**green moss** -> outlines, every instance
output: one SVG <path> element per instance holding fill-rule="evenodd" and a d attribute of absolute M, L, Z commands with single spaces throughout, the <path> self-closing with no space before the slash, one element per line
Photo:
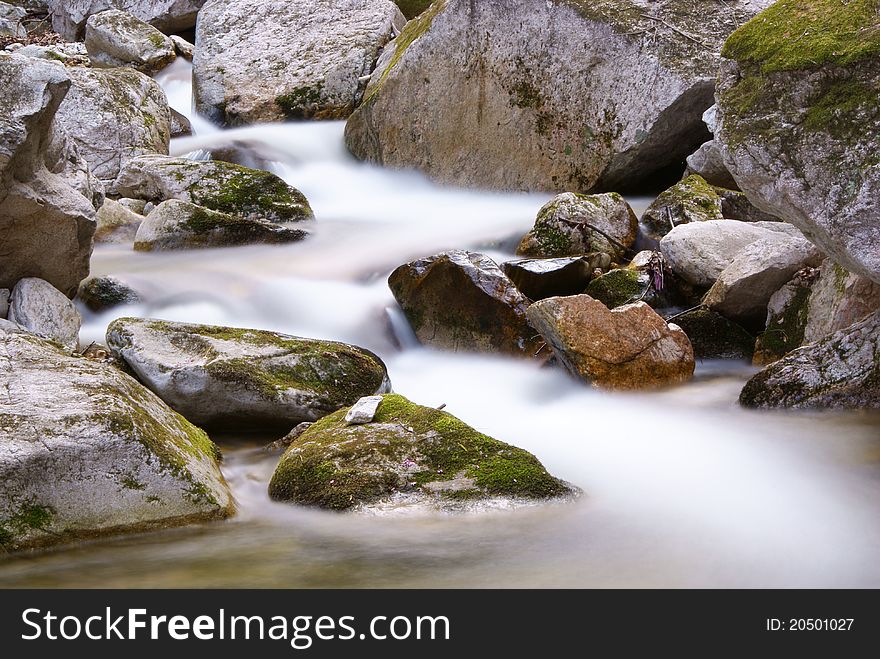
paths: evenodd
<path fill-rule="evenodd" d="M 151 32 L 148 38 L 152 45 L 158 48 L 162 48 L 166 45 L 165 36 L 157 31 Z"/>
<path fill-rule="evenodd" d="M 406 18 L 410 20 L 416 17 L 427 9 L 431 4 L 432 0 L 394 0 Z"/>
<path fill-rule="evenodd" d="M 29 502 L 21 506 L 11 515 L 4 519 L 0 519 L 0 547 L 10 546 L 21 536 L 27 535 L 35 531 L 45 531 L 51 524 L 55 516 L 54 510 L 48 507 L 33 502 Z"/>
<path fill-rule="evenodd" d="M 640 280 L 640 274 L 637 270 L 617 269 L 604 274 L 591 281 L 586 290 L 586 294 L 601 302 L 611 309 L 639 300 L 647 291 L 648 285 Z"/>
<path fill-rule="evenodd" d="M 873 115 L 877 114 L 880 101 L 880 89 L 856 80 L 849 79 L 838 81 L 823 89 L 820 96 L 811 102 L 802 125 L 809 131 L 826 131 L 836 138 L 844 138 L 860 135 L 867 121 L 859 119 L 862 113 L 869 112 Z"/>
<path fill-rule="evenodd" d="M 319 83 L 296 88 L 276 97 L 276 103 L 282 110 L 286 118 L 290 120 L 315 119 L 323 120 L 344 118 L 351 113 L 351 104 L 340 107 L 333 107 L 328 105 L 323 97 L 323 87 Z"/>
<path fill-rule="evenodd" d="M 777 360 L 800 346 L 803 342 L 805 329 L 809 312 L 809 301 L 812 288 L 808 285 L 802 285 L 797 287 L 791 300 L 785 308 L 781 317 L 774 317 L 769 319 L 766 331 L 759 335 L 755 349 L 756 354 L 755 358 L 756 362 L 764 364 Z"/>

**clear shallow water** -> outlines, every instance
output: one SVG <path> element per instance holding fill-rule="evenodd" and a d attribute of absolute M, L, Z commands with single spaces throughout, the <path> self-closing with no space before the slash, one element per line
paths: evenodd
<path fill-rule="evenodd" d="M 546 195 L 492 194 L 441 188 L 412 173 L 388 172 L 355 162 L 345 154 L 340 123 L 263 126 L 227 132 L 198 124 L 199 137 L 175 142 L 174 153 L 233 145 L 267 164 L 308 196 L 318 217 L 313 238 L 297 245 L 144 255 L 123 247 L 98 247 L 93 260 L 93 272 L 118 276 L 144 292 L 147 303 L 85 318 L 83 340 L 100 340 L 109 320 L 127 314 L 271 329 L 310 337 L 348 341 L 373 349 L 386 360 L 396 390 L 418 402 L 447 409 L 484 432 L 534 452 L 553 473 L 583 488 L 586 495 L 574 503 L 464 516 L 413 513 L 381 516 L 333 515 L 270 502 L 265 490 L 278 456 L 268 455 L 254 439 L 218 438 L 227 453 L 224 469 L 239 506 L 239 516 L 226 522 L 90 543 L 0 561 L 0 586 L 239 587 L 441 587 L 880 586 L 880 530 L 880 417 L 866 414 L 760 414 L 741 411 L 734 402 L 751 367 L 734 363 L 702 363 L 696 381 L 676 390 L 650 395 L 612 395 L 592 391 L 558 372 L 510 359 L 446 354 L 414 346 L 385 283 L 388 272 L 406 260 L 454 247 L 478 249 L 508 259 L 516 239 L 529 228 Z M 173 106 L 189 114 L 188 69 L 180 66 L 162 78 Z M 648 200 L 630 200 L 639 211 Z"/>

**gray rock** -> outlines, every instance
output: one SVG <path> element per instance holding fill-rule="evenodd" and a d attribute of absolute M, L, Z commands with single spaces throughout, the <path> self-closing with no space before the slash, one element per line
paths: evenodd
<path fill-rule="evenodd" d="M 726 219 L 737 220 L 745 222 L 774 222 L 786 227 L 794 227 L 785 223 L 779 218 L 763 211 L 754 206 L 745 194 L 739 191 L 715 186 L 715 190 L 721 200 L 722 216 Z M 802 235 L 799 230 L 796 235 Z"/>
<path fill-rule="evenodd" d="M 686 159 L 687 165 L 686 175 L 698 175 L 712 185 L 730 189 L 736 189 L 737 184 L 724 163 L 722 154 L 717 142 L 713 139 L 705 143 Z"/>
<path fill-rule="evenodd" d="M 365 76 L 369 76 L 383 46 L 404 26 L 405 18 L 390 0 L 301 0 L 294 3 L 281 0 L 210 0 L 200 12 L 196 36 L 194 63 L 194 90 L 197 109 L 215 121 L 227 124 L 239 124 L 309 118 L 327 119 L 347 117 L 360 102 L 366 86 Z"/>
<path fill-rule="evenodd" d="M 599 252 L 576 257 L 545 259 L 525 259 L 505 262 L 501 266 L 503 271 L 523 294 L 531 300 L 535 301 L 549 297 L 571 295 L 583 292 L 594 276 L 595 270 L 604 271 L 610 266 L 611 259 L 608 254 Z"/>
<path fill-rule="evenodd" d="M 12 290 L 11 301 L 8 313 L 8 320 L 39 336 L 57 341 L 67 349 L 74 350 L 78 347 L 78 337 L 81 324 L 80 315 L 69 299 L 49 283 L 37 278 L 24 278 L 18 282 Z"/>
<path fill-rule="evenodd" d="M 115 534 L 141 531 L 228 517 L 234 510 L 233 500 L 217 464 L 218 450 L 203 432 L 172 411 L 152 393 L 110 364 L 69 355 L 39 338 L 6 326 L 0 328 L 0 388 L 6 393 L 0 403 L 0 546 L 13 550 Z"/>
<path fill-rule="evenodd" d="M 182 114 L 171 108 L 170 111 L 170 136 L 172 139 L 182 137 L 191 136 L 193 132 L 192 126 L 190 120 Z"/>
<path fill-rule="evenodd" d="M 192 62 L 194 55 L 194 45 L 178 35 L 170 35 L 170 38 L 174 45 L 177 55 L 182 57 L 186 60 Z"/>
<path fill-rule="evenodd" d="M 818 280 L 813 287 L 809 300 L 803 336 L 804 342 L 815 342 L 862 319 L 871 313 L 880 309 L 880 285 L 864 277 L 847 271 L 828 258 L 822 265 Z"/>
<path fill-rule="evenodd" d="M 733 30 L 767 4 L 770 0 L 701 2 L 634 0 L 508 0 L 504 2 L 441 0 L 410 23 L 383 52 L 367 90 L 365 100 L 348 122 L 345 139 L 354 156 L 392 167 L 415 168 L 442 182 L 488 188 L 589 192 L 613 190 L 637 184 L 661 170 L 679 164 L 709 137 L 700 116 L 711 104 L 721 45 Z"/>
<path fill-rule="evenodd" d="M 383 400 L 382 396 L 371 396 L 362 398 L 349 408 L 344 417 L 345 422 L 352 425 L 361 425 L 373 422 L 379 406 Z"/>
<path fill-rule="evenodd" d="M 659 195 L 642 216 L 641 221 L 645 235 L 654 240 L 659 240 L 677 226 L 689 223 L 724 219 L 722 211 L 722 201 L 716 190 L 698 175 L 691 175 Z"/>
<path fill-rule="evenodd" d="M 128 210 L 138 215 L 145 216 L 147 212 L 146 210 L 147 202 L 143 200 L 123 197 L 116 200 L 118 204 L 124 207 Z"/>
<path fill-rule="evenodd" d="M 6 319 L 8 314 L 9 308 L 9 302 L 11 291 L 8 289 L 0 289 L 0 319 Z"/>
<path fill-rule="evenodd" d="M 121 66 L 130 66 L 144 73 L 154 73 L 171 63 L 177 57 L 174 42 L 155 28 L 126 12 L 117 10 L 109 10 L 90 16 L 86 22 L 85 45 L 93 63 L 102 66 L 112 67 Z"/>
<path fill-rule="evenodd" d="M 133 243 L 138 229 L 145 217 L 134 212 L 122 204 L 107 198 L 97 212 L 97 228 L 95 234 L 95 243 Z M 143 209 L 143 202 L 139 207 Z"/>
<path fill-rule="evenodd" d="M 54 121 L 57 110 L 70 86 L 68 71 L 60 64 L 0 52 L 0 71 L 4 92 L 0 97 L 0 242 L 3 246 L 3 257 L 0 261 L 0 287 L 10 288 L 23 277 L 40 277 L 66 294 L 73 295 L 80 281 L 87 276 L 95 226 L 93 198 L 88 198 L 70 184 L 68 177 L 71 170 L 88 169 Z"/>
<path fill-rule="evenodd" d="M 107 276 L 92 277 L 84 281 L 80 286 L 76 299 L 83 303 L 87 308 L 95 312 L 103 311 L 120 305 L 137 303 L 141 301 L 140 295 L 131 287 L 115 277 Z"/>
<path fill-rule="evenodd" d="M 73 43 L 68 43 L 63 42 L 48 45 L 28 44 L 16 50 L 16 54 L 33 58 L 44 59 L 61 62 L 69 66 L 90 66 L 90 61 L 85 44 L 77 42 Z"/>
<path fill-rule="evenodd" d="M 195 422 L 207 427 L 259 429 L 289 428 L 303 421 L 314 421 L 338 409 L 351 405 L 364 396 L 387 392 L 390 388 L 385 366 L 378 357 L 360 348 L 339 343 L 298 338 L 270 332 L 126 318 L 114 321 L 107 331 L 107 345 L 116 356 L 124 360 L 141 381 L 155 392 L 173 408 Z"/>
<path fill-rule="evenodd" d="M 814 343 L 801 347 L 762 370 L 746 384 L 740 395 L 740 402 L 743 406 L 755 408 L 831 408 L 874 409 L 880 408 L 880 361 L 876 358 L 880 350 L 880 312 L 876 312 L 854 325 L 840 330 Z"/>
<path fill-rule="evenodd" d="M 88 17 L 112 8 L 123 10 L 167 33 L 187 30 L 195 27 L 198 10 L 205 4 L 205 0 L 48 0 L 51 12 L 53 29 L 68 40 L 82 39 Z"/>
<path fill-rule="evenodd" d="M 818 269 L 809 267 L 801 270 L 794 277 L 775 293 L 771 297 L 768 303 L 765 331 L 757 338 L 753 362 L 757 365 L 764 366 L 777 360 L 793 350 L 801 346 L 804 341 L 804 331 L 809 313 L 811 293 L 819 274 Z"/>
<path fill-rule="evenodd" d="M 27 30 L 23 22 L 27 15 L 27 10 L 4 2 L 0 2 L 0 38 L 23 38 L 27 36 Z"/>
<path fill-rule="evenodd" d="M 257 218 L 245 218 L 218 212 L 186 202 L 177 200 L 168 200 L 155 207 L 138 227 L 134 245 L 135 251 L 150 251 L 215 247 L 226 247 L 253 244 L 279 244 L 300 241 L 309 235 L 303 230 Z"/>

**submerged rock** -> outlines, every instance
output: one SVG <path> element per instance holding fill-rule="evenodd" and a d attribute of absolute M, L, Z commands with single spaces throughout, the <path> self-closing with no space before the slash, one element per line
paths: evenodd
<path fill-rule="evenodd" d="M 46 281 L 36 278 L 24 278 L 18 282 L 12 290 L 10 307 L 8 313 L 8 320 L 37 335 L 56 341 L 66 348 L 72 350 L 77 349 L 81 318 L 75 307 L 67 297 Z"/>
<path fill-rule="evenodd" d="M 389 286 L 419 340 L 426 345 L 454 351 L 497 352 L 522 356 L 532 356 L 540 346 L 526 318 L 526 310 L 530 302 L 492 260 L 485 255 L 459 250 L 454 250 L 399 266 L 389 277 Z"/>
<path fill-rule="evenodd" d="M 379 358 L 366 350 L 345 344 L 293 337 L 273 332 L 126 318 L 112 322 L 107 333 L 107 346 L 131 368 L 138 378 L 173 408 L 194 422 L 207 427 L 240 428 L 255 430 L 291 427 L 303 421 L 314 421 L 343 407 L 351 405 L 364 396 L 387 392 L 390 386 L 385 366 Z"/>
<path fill-rule="evenodd" d="M 174 42 L 155 28 L 126 12 L 117 10 L 108 10 L 91 16 L 86 22 L 85 44 L 93 64 L 110 67 L 123 66 L 131 66 L 144 73 L 154 73 L 171 63 L 176 57 Z"/>
<path fill-rule="evenodd" d="M 347 117 L 360 102 L 366 87 L 365 76 L 369 76 L 383 47 L 405 25 L 405 18 L 390 0 L 364 0 L 340 2 L 336 0 L 210 0 L 199 14 L 194 57 L 194 91 L 197 110 L 218 123 L 240 124 L 310 118 L 335 119 Z"/>
<path fill-rule="evenodd" d="M 234 511 L 231 494 L 217 465 L 218 450 L 203 432 L 188 422 L 133 379 L 108 364 L 70 355 L 40 338 L 0 326 L 0 386 L 6 394 L 0 402 L 0 548 L 17 549 L 61 543 L 73 540 L 225 518 Z"/>
<path fill-rule="evenodd" d="M 198 10 L 205 4 L 205 0 L 48 0 L 53 29 L 66 39 L 73 40 L 81 39 L 88 19 L 91 15 L 111 9 L 123 10 L 167 33 L 187 30 L 195 27 Z"/>
<path fill-rule="evenodd" d="M 754 337 L 741 326 L 712 311 L 704 309 L 697 309 L 674 317 L 674 323 L 683 330 L 690 340 L 696 359 L 703 360 L 720 359 L 743 360 L 752 360 L 755 343 Z"/>
<path fill-rule="evenodd" d="M 616 193 L 596 195 L 585 195 L 570 193 L 564 193 L 555 197 L 539 211 L 534 227 L 522 240 L 517 250 L 518 255 L 541 258 L 575 256 L 596 252 L 608 253 L 614 261 L 622 259 L 635 243 L 638 230 L 638 221 L 635 214 L 623 197 Z"/>
<path fill-rule="evenodd" d="M 138 229 L 145 216 L 133 211 L 119 202 L 106 198 L 97 213 L 97 227 L 94 238 L 96 243 L 130 243 L 134 241 Z"/>
<path fill-rule="evenodd" d="M 105 276 L 88 278 L 80 286 L 77 298 L 91 311 L 98 312 L 118 306 L 128 304 L 134 304 L 141 301 L 140 295 L 132 288 L 115 277 Z"/>
<path fill-rule="evenodd" d="M 552 298 L 535 303 L 528 309 L 528 318 L 553 350 L 554 354 L 570 373 L 599 388 L 623 390 L 647 389 L 680 384 L 691 379 L 695 368 L 694 353 L 688 337 L 678 326 L 667 323 L 643 301 L 610 310 L 603 304 L 587 295 L 564 297 Z"/>
<path fill-rule="evenodd" d="M 698 175 L 691 175 L 659 195 L 642 216 L 641 221 L 647 236 L 658 241 L 677 226 L 682 224 L 724 219 L 721 199 L 714 188 Z"/>
<path fill-rule="evenodd" d="M 525 296 L 534 301 L 556 296 L 574 295 L 583 292 L 593 277 L 596 270 L 603 271 L 609 267 L 611 260 L 608 254 L 598 252 L 577 257 L 542 259 L 525 259 L 505 262 L 501 266 L 502 270 Z"/>
<path fill-rule="evenodd" d="M 295 439 L 282 458 L 270 482 L 269 492 L 272 499 L 336 510 L 373 506 L 396 496 L 406 498 L 408 502 L 443 508 L 454 508 L 457 504 L 501 498 L 507 500 L 541 500 L 575 494 L 575 490 L 564 482 L 551 476 L 532 454 L 482 434 L 448 413 L 414 404 L 402 396 L 391 394 L 383 397 L 373 422 L 361 425 L 350 425 L 345 422 L 346 410 L 342 410 L 317 422 Z"/>
<path fill-rule="evenodd" d="M 309 235 L 302 230 L 256 218 L 245 218 L 221 213 L 183 201 L 169 200 L 161 203 L 147 215 L 137 230 L 134 245 L 135 251 L 151 251 L 235 246 L 253 244 L 278 244 L 300 241 Z"/>

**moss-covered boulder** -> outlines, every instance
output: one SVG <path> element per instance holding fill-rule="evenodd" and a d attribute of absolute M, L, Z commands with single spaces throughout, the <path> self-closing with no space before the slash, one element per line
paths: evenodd
<path fill-rule="evenodd" d="M 352 426 L 345 421 L 346 410 L 341 410 L 317 422 L 295 439 L 283 456 L 270 482 L 269 492 L 272 499 L 336 510 L 344 510 L 391 502 L 427 505 L 442 508 L 454 508 L 466 502 L 541 500 L 575 494 L 573 487 L 550 475 L 533 454 L 482 434 L 448 413 L 415 404 L 400 395 L 384 395 L 372 422 Z"/>
<path fill-rule="evenodd" d="M 93 64 L 106 67 L 129 66 L 147 74 L 156 72 L 168 65 L 176 58 L 175 46 L 171 39 L 152 26 L 124 11 L 112 9 L 92 15 L 86 22 L 85 45 Z"/>
<path fill-rule="evenodd" d="M 218 212 L 180 200 L 168 200 L 155 207 L 139 226 L 134 243 L 135 251 L 153 251 L 215 247 L 226 247 L 253 244 L 280 244 L 300 241 L 308 236 L 307 232 L 289 225 L 275 223 L 259 218 L 241 217 Z"/>
<path fill-rule="evenodd" d="M 764 331 L 757 337 L 753 360 L 755 365 L 762 366 L 772 363 L 802 345 L 804 341 L 804 332 L 809 314 L 811 294 L 818 275 L 817 268 L 807 267 L 800 271 L 771 297 L 768 304 L 767 318 Z"/>
<path fill-rule="evenodd" d="M 377 356 L 363 349 L 340 343 L 301 338 L 265 331 L 127 318 L 113 321 L 107 332 L 107 344 L 115 356 L 123 360 L 136 376 L 175 410 L 201 426 L 258 430 L 287 430 L 303 421 L 314 421 L 343 407 L 351 405 L 363 396 L 386 392 L 391 389 L 385 366 Z"/>
<path fill-rule="evenodd" d="M 99 277 L 91 277 L 81 283 L 76 299 L 92 311 L 99 312 L 118 306 L 128 304 L 134 304 L 140 302 L 141 298 L 137 291 L 127 284 L 115 277 L 109 276 L 101 276 Z"/>
<path fill-rule="evenodd" d="M 206 434 L 167 407 L 158 397 L 113 366 L 67 353 L 49 342 L 16 330 L 7 324 L 0 327 L 0 387 L 5 393 L 0 402 L 0 552 L 113 534 L 146 530 L 222 518 L 233 513 L 233 500 L 217 464 L 219 453 Z"/>
<path fill-rule="evenodd" d="M 638 301 L 643 301 L 653 307 L 664 306 L 665 299 L 654 290 L 650 274 L 636 269 L 614 269 L 592 280 L 584 292 L 588 295 L 604 304 L 611 309 Z"/>
<path fill-rule="evenodd" d="M 205 0 L 46 0 L 52 22 L 52 28 L 66 39 L 71 41 L 83 38 L 87 19 L 92 15 L 110 9 L 122 9 L 166 33 L 185 31 L 194 27 L 199 9 L 205 4 Z"/>
<path fill-rule="evenodd" d="M 128 162 L 116 180 L 115 187 L 120 195 L 158 203 L 171 199 L 189 202 L 211 210 L 247 219 L 259 219 L 277 223 L 300 222 L 313 219 L 313 213 L 304 195 L 272 173 L 221 161 L 196 161 L 180 158 L 153 155 L 139 157 Z"/>
<path fill-rule="evenodd" d="M 595 252 L 607 253 L 616 261 L 622 260 L 635 243 L 638 230 L 638 219 L 623 197 L 616 193 L 589 195 L 562 193 L 546 204 L 538 213 L 534 227 L 522 240 L 517 250 L 517 255 L 539 258 L 577 256 Z"/>
<path fill-rule="evenodd" d="M 683 330 L 690 340 L 696 359 L 701 360 L 720 359 L 743 360 L 748 361 L 752 359 L 755 343 L 754 337 L 741 326 L 712 311 L 704 309 L 697 309 L 677 316 L 672 321 Z"/>
<path fill-rule="evenodd" d="M 717 138 L 722 147 L 724 160 L 742 189 L 755 205 L 799 227 L 806 237 L 847 270 L 880 283 L 880 146 L 880 15 L 877 0 L 780 0 L 731 35 L 724 47 L 717 91 L 720 123 Z"/>
<path fill-rule="evenodd" d="M 641 219 L 644 232 L 648 237 L 659 240 L 678 225 L 694 222 L 723 219 L 722 202 L 714 187 L 708 184 L 701 176 L 691 175 L 661 194 L 648 208 Z"/>
<path fill-rule="evenodd" d="M 582 293 L 597 272 L 603 272 L 609 267 L 611 260 L 609 255 L 601 252 L 597 252 L 583 256 L 545 259 L 523 259 L 505 262 L 501 266 L 504 272 L 524 295 L 533 301 L 555 296 L 562 296 Z"/>

